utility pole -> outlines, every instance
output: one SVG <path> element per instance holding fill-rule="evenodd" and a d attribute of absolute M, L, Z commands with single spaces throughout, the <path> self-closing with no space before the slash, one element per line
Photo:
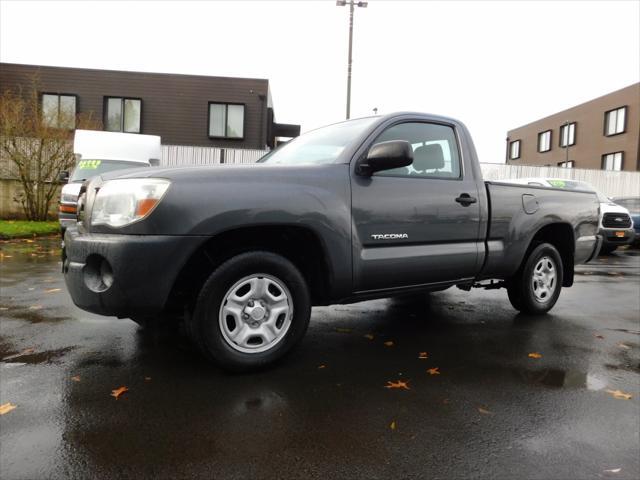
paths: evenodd
<path fill-rule="evenodd" d="M 570 136 L 569 123 L 568 119 L 565 123 L 566 147 L 565 158 L 565 167 L 569 169 L 569 163 L 568 165 L 569 159 L 569 154 Z"/>
<path fill-rule="evenodd" d="M 336 0 L 336 6 L 342 6 L 349 5 L 349 35 L 348 58 L 347 83 L 346 117 L 346 119 L 350 119 L 351 84 L 352 68 L 352 52 L 353 30 L 353 25 L 354 7 L 356 6 L 366 8 L 368 4 L 368 1 L 340 0 Z"/>

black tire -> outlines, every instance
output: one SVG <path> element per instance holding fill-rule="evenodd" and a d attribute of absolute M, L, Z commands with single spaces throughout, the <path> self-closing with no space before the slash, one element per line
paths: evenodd
<path fill-rule="evenodd" d="M 553 245 L 546 243 L 542 243 L 535 247 L 529 254 L 525 262 L 518 272 L 508 283 L 507 289 L 510 302 L 515 309 L 528 314 L 539 315 L 547 313 L 555 304 L 559 296 L 562 287 L 563 277 L 563 264 L 559 253 Z M 544 294 L 544 298 L 540 298 L 540 293 L 536 294 L 533 280 L 534 276 L 534 270 L 538 267 L 545 257 L 550 260 L 555 272 L 555 277 L 551 288 L 551 292 Z"/>
<path fill-rule="evenodd" d="M 235 256 L 220 265 L 209 277 L 199 293 L 193 314 L 187 321 L 192 322 L 188 327 L 189 334 L 206 357 L 227 370 L 239 372 L 261 369 L 284 357 L 303 338 L 308 326 L 311 310 L 311 302 L 308 288 L 303 276 L 294 264 L 282 256 L 267 251 L 252 251 Z M 219 320 L 220 309 L 227 293 L 239 280 L 255 274 L 266 274 L 285 284 L 291 296 L 290 302 L 293 309 L 290 326 L 282 338 L 271 348 L 262 352 L 245 353 L 234 348 L 224 337 Z"/>

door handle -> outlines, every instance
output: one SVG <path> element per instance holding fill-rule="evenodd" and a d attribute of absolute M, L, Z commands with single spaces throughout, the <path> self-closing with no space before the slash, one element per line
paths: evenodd
<path fill-rule="evenodd" d="M 469 206 L 469 205 L 477 202 L 477 200 L 475 197 L 471 197 L 468 193 L 464 193 L 459 196 L 459 197 L 455 198 L 455 201 L 459 203 L 463 206 Z"/>

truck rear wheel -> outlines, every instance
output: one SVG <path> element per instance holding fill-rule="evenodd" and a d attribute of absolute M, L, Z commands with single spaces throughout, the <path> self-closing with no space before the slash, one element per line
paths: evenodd
<path fill-rule="evenodd" d="M 279 255 L 264 251 L 255 251 L 237 255 L 224 263 L 214 271 L 205 283 L 198 297 L 190 329 L 191 335 L 206 356 L 226 369 L 234 371 L 247 371 L 267 366 L 284 356 L 301 340 L 305 333 L 309 322 L 311 307 L 309 291 L 303 276 L 293 263 Z"/>
<path fill-rule="evenodd" d="M 548 243 L 542 243 L 533 249 L 530 253 L 524 264 L 515 276 L 510 281 L 507 288 L 509 300 L 514 308 L 527 314 L 544 314 L 553 308 L 559 296 L 563 280 L 563 267 L 560 255 L 556 248 Z"/>

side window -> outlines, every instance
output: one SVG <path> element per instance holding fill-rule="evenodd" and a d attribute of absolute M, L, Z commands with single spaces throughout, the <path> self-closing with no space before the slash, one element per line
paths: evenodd
<path fill-rule="evenodd" d="M 406 140 L 411 144 L 414 154 L 414 160 L 411 166 L 378 172 L 373 175 L 378 176 L 401 176 L 456 179 L 461 177 L 460 159 L 455 134 L 453 128 L 445 125 L 429 123 L 407 122 L 390 127 L 377 138 L 375 143 L 394 140 Z"/>

